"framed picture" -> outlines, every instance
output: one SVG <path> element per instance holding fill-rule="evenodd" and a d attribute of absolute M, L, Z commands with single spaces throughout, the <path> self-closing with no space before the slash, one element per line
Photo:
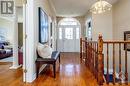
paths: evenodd
<path fill-rule="evenodd" d="M 52 38 L 52 21 L 50 24 L 50 35 Z"/>
<path fill-rule="evenodd" d="M 125 31 L 124 34 L 124 41 L 130 41 L 130 31 Z M 126 44 L 128 45 L 124 44 L 124 51 L 127 47 L 127 51 L 130 51 L 130 44 Z"/>
<path fill-rule="evenodd" d="M 43 44 L 47 43 L 49 39 L 49 26 L 48 15 L 43 11 L 45 10 L 41 10 L 43 9 L 39 7 L 39 42 Z"/>

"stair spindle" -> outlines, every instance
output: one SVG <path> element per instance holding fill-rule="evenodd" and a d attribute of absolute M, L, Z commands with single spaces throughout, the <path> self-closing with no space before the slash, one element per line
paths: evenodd
<path fill-rule="evenodd" d="M 109 43 L 107 43 L 107 84 L 109 84 Z"/>
<path fill-rule="evenodd" d="M 121 43 L 119 43 L 119 72 L 120 84 L 119 82 L 120 86 L 122 83 L 121 82 L 122 74 L 121 70 L 122 72 L 122 68 L 121 57 Z"/>
<path fill-rule="evenodd" d="M 113 43 L 113 83 L 115 86 L 115 43 Z"/>
<path fill-rule="evenodd" d="M 80 58 L 82 61 L 82 38 L 80 38 Z"/>
<path fill-rule="evenodd" d="M 128 85 L 128 70 L 127 67 L 128 69 L 127 62 L 128 64 L 127 59 L 128 61 L 127 56 L 127 42 L 125 45 L 125 84 Z"/>

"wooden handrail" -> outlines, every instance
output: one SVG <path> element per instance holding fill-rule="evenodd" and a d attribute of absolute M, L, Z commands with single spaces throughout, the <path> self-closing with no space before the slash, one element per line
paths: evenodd
<path fill-rule="evenodd" d="M 119 41 L 113 40 L 115 41 L 103 41 L 103 43 L 130 43 L 130 41 Z"/>
<path fill-rule="evenodd" d="M 124 81 L 127 86 L 128 84 L 128 60 L 127 62 L 128 58 L 127 49 L 127 44 L 130 44 L 130 41 L 127 41 L 113 40 L 114 41 L 110 40 L 105 41 L 102 39 L 102 35 L 99 35 L 98 40 L 99 41 L 95 41 L 89 40 L 86 38 L 85 39 L 81 38 L 80 41 L 80 57 L 81 59 L 85 59 L 85 63 L 88 68 L 94 75 L 97 80 L 99 85 L 103 85 L 104 81 L 104 64 L 106 64 L 106 68 L 107 68 L 106 72 L 106 76 L 105 79 L 107 80 L 105 80 L 108 85 L 110 82 L 110 74 L 112 74 L 108 71 L 110 71 L 109 66 L 110 68 L 109 64 L 111 60 L 110 59 L 111 55 L 112 57 L 112 66 L 113 74 L 112 72 L 113 80 L 113 84 L 117 83 L 122 84 L 122 74 L 123 76 L 122 67 L 122 52 L 123 54 L 122 50 L 126 51 L 125 52 L 124 56 L 125 58 L 125 71 L 124 73 L 125 79 Z M 116 73 L 117 73 L 116 69 L 116 65 L 117 51 L 119 55 L 119 79 L 120 79 L 118 83 L 116 80 Z M 104 49 L 103 50 L 104 46 L 106 46 L 107 51 L 103 53 Z M 112 49 L 112 53 L 110 53 L 109 49 Z M 123 48 L 125 49 L 122 49 L 122 44 L 124 46 Z M 114 46 L 110 48 L 109 48 L 110 46 Z M 115 48 L 118 46 L 120 48 Z M 104 56 L 106 56 L 106 57 L 104 60 Z M 118 49 L 120 50 L 117 50 Z M 107 61 L 104 61 L 105 60 Z"/>

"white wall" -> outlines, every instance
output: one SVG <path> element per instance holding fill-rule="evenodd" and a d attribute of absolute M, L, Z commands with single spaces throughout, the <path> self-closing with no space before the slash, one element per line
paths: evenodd
<path fill-rule="evenodd" d="M 113 10 L 113 38 L 116 40 L 124 40 L 124 31 L 130 31 L 130 10 L 129 12 L 130 6 L 130 0 L 119 0 L 115 5 L 114 3 Z M 129 82 L 130 80 L 130 57 L 129 59 L 130 55 L 130 52 L 128 52 L 128 71 L 129 75 L 128 73 L 129 77 Z M 122 63 L 123 65 L 122 66 L 124 72 L 125 67 L 124 63 L 125 65 L 125 58 L 122 58 Z M 122 47 L 122 57 L 124 57 L 124 55 L 123 52 L 124 54 L 123 46 Z M 118 61 L 118 58 L 117 59 Z"/>
<path fill-rule="evenodd" d="M 13 43 L 13 21 L 5 20 L 7 19 L 0 18 L 0 29 L 4 30 L 5 34 L 4 32 L 4 37 L 12 43 Z"/>

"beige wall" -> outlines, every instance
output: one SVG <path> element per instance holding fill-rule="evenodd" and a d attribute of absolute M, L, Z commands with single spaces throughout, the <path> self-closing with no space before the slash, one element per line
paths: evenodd
<path fill-rule="evenodd" d="M 114 3 L 113 10 L 113 38 L 116 40 L 124 40 L 124 31 L 130 31 L 130 10 L 129 12 L 130 6 L 130 0 L 119 0 L 119 3 L 118 1 L 115 5 Z M 128 73 L 130 73 L 130 58 L 129 59 L 130 55 L 130 52 L 128 52 Z M 122 58 L 122 62 L 123 66 L 122 67 L 124 72 L 125 68 L 125 64 L 124 66 L 125 62 L 125 58 Z M 126 57 L 124 55 L 123 45 L 122 48 L 122 57 Z M 130 74 L 129 75 L 129 82 L 130 80 Z M 118 62 L 118 57 L 117 60 Z M 118 63 L 117 64 L 118 66 Z"/>
<path fill-rule="evenodd" d="M 113 32 L 114 36 L 113 34 L 114 39 L 116 39 L 123 40 L 124 36 L 123 38 L 124 34 L 124 31 L 130 31 L 130 10 L 129 12 L 130 6 L 130 0 L 119 0 L 119 3 L 118 1 L 115 5 L 114 3 L 113 10 Z"/>
<path fill-rule="evenodd" d="M 21 7 L 23 4 L 22 0 L 14 0 L 17 7 Z"/>
<path fill-rule="evenodd" d="M 103 35 L 103 39 L 106 40 L 112 40 L 113 35 L 112 26 L 112 10 L 110 11 L 108 11 L 104 13 L 100 14 L 95 14 L 97 15 L 93 14 L 92 15 L 92 27 L 93 25 L 92 30 L 92 34 L 93 40 L 97 40 L 98 38 L 99 33 L 101 33 Z"/>
<path fill-rule="evenodd" d="M 102 14 L 93 14 L 89 12 L 87 14 L 85 17 L 85 21 L 91 20 L 92 22 L 92 38 L 93 40 L 97 40 L 98 38 L 99 33 L 101 33 L 103 35 L 103 39 L 105 40 L 109 40 L 113 39 L 113 35 L 112 24 L 112 10 L 110 11 L 108 11 Z M 86 24 L 86 26 L 85 29 L 87 26 Z"/>

